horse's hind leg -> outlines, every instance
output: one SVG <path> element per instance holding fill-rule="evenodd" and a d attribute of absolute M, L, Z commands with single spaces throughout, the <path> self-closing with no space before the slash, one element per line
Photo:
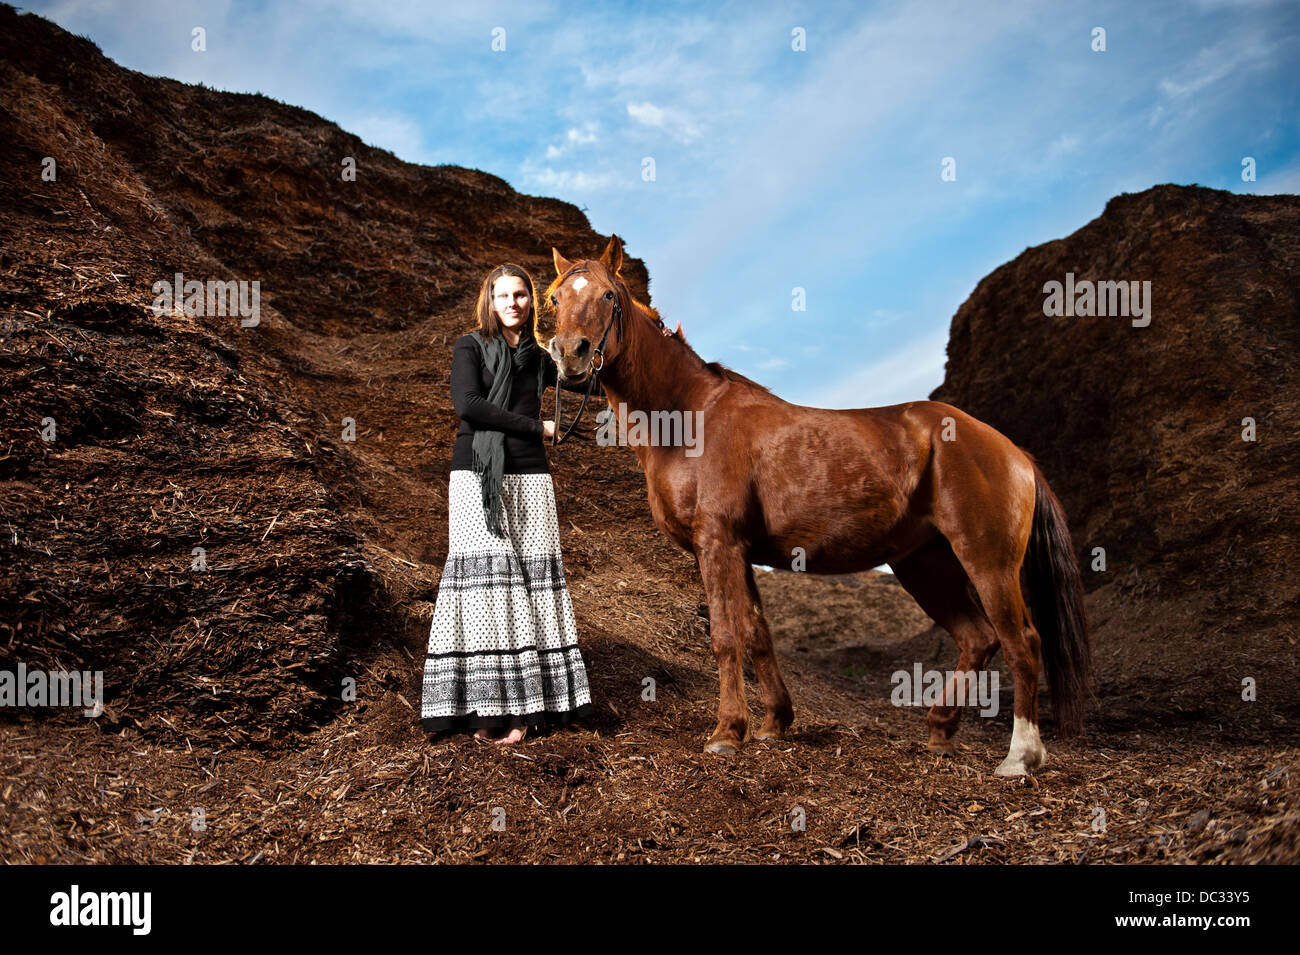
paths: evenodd
<path fill-rule="evenodd" d="M 954 748 L 952 741 L 964 708 L 958 704 L 957 683 L 963 672 L 975 673 L 975 680 L 998 648 L 997 634 L 979 604 L 968 576 L 946 540 L 940 535 L 891 567 L 900 583 L 934 622 L 951 634 L 960 649 L 960 656 L 954 676 L 946 684 L 942 700 L 931 707 L 927 717 L 929 732 L 928 748 L 933 752 L 952 753 Z M 973 702 L 968 694 L 965 703 Z"/>
<path fill-rule="evenodd" d="M 952 544 L 977 591 L 986 615 L 996 631 L 1014 683 L 1014 713 L 1012 738 L 1007 756 L 997 768 L 996 775 L 1024 775 L 1045 764 L 1047 754 L 1039 733 L 1038 706 L 1038 682 L 1041 654 L 1041 640 L 1028 615 L 1020 586 L 1019 569 L 1028 535 L 1027 519 L 1024 534 L 1005 547 L 1015 558 L 989 551 L 988 538 L 954 538 Z"/>
<path fill-rule="evenodd" d="M 997 775 L 1015 776 L 1028 774 L 1045 763 L 1047 754 L 1039 733 L 1038 704 L 1038 686 L 1041 640 L 1037 631 L 1029 621 L 1020 588 L 1018 574 L 987 572 L 972 576 L 989 615 L 1000 635 L 1004 654 L 1014 682 L 1014 714 L 1012 738 L 1007 756 L 995 771 Z"/>

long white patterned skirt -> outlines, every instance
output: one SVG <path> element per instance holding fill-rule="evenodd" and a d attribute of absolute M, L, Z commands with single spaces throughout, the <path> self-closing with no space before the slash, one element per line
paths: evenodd
<path fill-rule="evenodd" d="M 440 584 L 430 632 L 423 679 L 421 724 L 430 732 L 486 727 L 505 728 L 567 722 L 589 715 L 592 709 L 586 671 L 577 643 L 577 628 L 564 576 L 552 478 L 547 474 L 503 474 L 502 523 L 505 539 L 491 534 L 486 525 L 478 477 L 471 470 L 452 470 L 449 479 L 449 551 Z"/>

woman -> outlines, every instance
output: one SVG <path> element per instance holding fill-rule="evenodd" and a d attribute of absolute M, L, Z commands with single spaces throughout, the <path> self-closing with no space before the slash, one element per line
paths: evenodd
<path fill-rule="evenodd" d="M 452 458 L 449 482 L 449 551 L 437 597 L 423 677 L 422 724 L 428 732 L 475 729 L 475 738 L 486 739 L 494 731 L 506 731 L 498 743 L 513 744 L 524 740 L 529 726 L 563 723 L 589 715 L 592 709 L 585 668 L 577 644 L 577 630 L 563 571 L 553 486 L 543 441 L 554 434 L 554 421 L 540 421 L 541 393 L 557 379 L 554 363 L 537 343 L 533 281 L 520 266 L 505 264 L 493 270 L 483 282 L 475 309 L 480 329 L 456 340 L 450 378 L 453 403 L 461 422 Z"/>

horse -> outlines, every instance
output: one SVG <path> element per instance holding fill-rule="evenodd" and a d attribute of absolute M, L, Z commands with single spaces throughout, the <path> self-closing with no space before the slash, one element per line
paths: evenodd
<path fill-rule="evenodd" d="M 611 406 L 645 413 L 697 413 L 704 439 L 696 449 L 646 441 L 631 442 L 646 479 L 650 510 L 657 527 L 696 559 L 709 606 L 711 644 L 719 675 L 718 724 L 703 748 L 710 753 L 735 755 L 746 741 L 781 739 L 794 721 L 793 706 L 775 656 L 751 565 L 783 566 L 800 559 L 808 572 L 839 575 L 888 564 L 901 585 L 960 648 L 958 667 L 927 714 L 928 750 L 950 755 L 961 712 L 954 695 L 959 679 L 970 680 L 1001 647 L 1014 681 L 1013 731 L 1007 755 L 994 772 L 1003 776 L 1024 776 L 1044 765 L 1047 754 L 1038 729 L 1039 658 L 1045 662 L 1058 738 L 1079 734 L 1090 686 L 1090 650 L 1081 579 L 1064 511 L 1033 458 L 994 428 L 949 404 L 924 399 L 883 407 L 835 410 L 795 405 L 728 367 L 703 360 L 680 334 L 666 334 L 657 310 L 633 299 L 622 277 L 623 243 L 613 234 L 599 259 L 568 260 L 552 247 L 556 275 L 543 296 L 543 307 L 553 315 L 554 333 L 547 347 L 563 379 L 580 384 L 596 375 Z M 751 738 L 744 688 L 743 655 L 747 650 L 758 682 L 766 716 Z"/>

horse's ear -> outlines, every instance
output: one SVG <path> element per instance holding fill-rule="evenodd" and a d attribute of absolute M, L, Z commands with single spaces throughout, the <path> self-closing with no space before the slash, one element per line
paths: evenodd
<path fill-rule="evenodd" d="M 553 260 L 557 275 L 563 275 L 571 268 L 573 263 L 563 257 L 555 247 L 552 248 Z"/>
<path fill-rule="evenodd" d="M 623 260 L 623 252 L 621 239 L 616 234 L 612 234 L 606 247 L 600 258 L 601 262 L 615 275 L 619 274 Z"/>

